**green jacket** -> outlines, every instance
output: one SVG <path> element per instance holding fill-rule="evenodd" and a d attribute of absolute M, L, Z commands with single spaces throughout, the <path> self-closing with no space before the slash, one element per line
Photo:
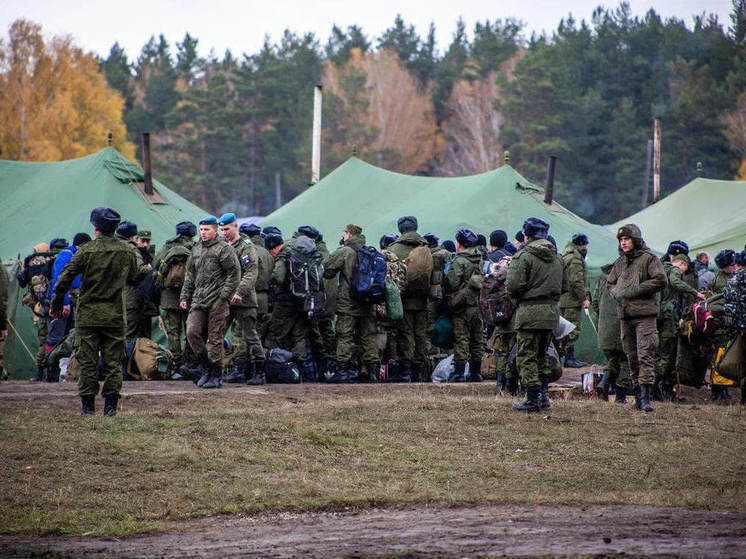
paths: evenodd
<path fill-rule="evenodd" d="M 509 294 L 518 304 L 513 317 L 513 326 L 518 330 L 552 330 L 557 327 L 559 318 L 558 303 L 563 289 L 563 262 L 551 242 L 545 239 L 537 239 L 527 245 L 513 257 L 508 268 L 506 287 Z"/>
<path fill-rule="evenodd" d="M 175 246 L 183 246 L 191 250 L 195 246 L 195 241 L 191 238 L 179 235 L 166 241 L 163 246 L 157 254 L 154 260 L 153 269 L 157 271 L 160 267 L 161 263 L 171 248 Z M 180 298 L 180 288 L 165 288 L 161 290 L 160 307 L 165 310 L 173 310 L 179 308 Z"/>
<path fill-rule="evenodd" d="M 603 351 L 615 350 L 622 351 L 621 334 L 618 313 L 618 306 L 616 300 L 612 297 L 607 284 L 607 277 L 613 266 L 612 264 L 607 264 L 601 268 L 592 303 L 592 307 L 596 313 L 597 331 L 599 346 Z"/>
<path fill-rule="evenodd" d="M 331 318 L 335 316 L 339 277 L 335 276 L 331 278 L 324 278 L 324 285 L 326 302 L 322 311 L 318 316 L 321 318 Z M 316 243 L 316 247 L 325 259 L 330 255 L 326 244 L 323 240 Z"/>
<path fill-rule="evenodd" d="M 187 262 L 185 279 L 180 296 L 180 301 L 186 301 L 192 308 L 208 310 L 219 299 L 229 300 L 236 291 L 240 278 L 240 267 L 235 251 L 230 245 L 220 238 L 216 238 L 208 242 L 200 241 L 192 248 L 192 253 Z"/>
<path fill-rule="evenodd" d="M 9 291 L 9 276 L 0 257 L 0 331 L 7 329 L 7 306 Z"/>
<path fill-rule="evenodd" d="M 451 260 L 451 253 L 446 249 L 441 246 L 432 247 L 431 249 L 433 260 L 433 270 L 431 274 L 430 281 L 431 286 L 430 291 L 430 300 L 436 301 L 442 299 L 442 286 L 444 278 L 444 271 L 446 263 Z"/>
<path fill-rule="evenodd" d="M 724 290 L 727 283 L 731 276 L 720 269 L 717 273 L 713 282 L 710 288 L 710 290 L 713 295 L 722 293 Z"/>
<path fill-rule="evenodd" d="M 265 314 L 269 312 L 269 294 L 270 286 L 274 264 L 274 260 L 270 253 L 266 250 L 263 245 L 253 245 L 257 255 L 257 273 L 255 288 L 259 313 Z"/>
<path fill-rule="evenodd" d="M 323 263 L 324 269 L 324 277 L 328 279 L 338 278 L 338 288 L 336 302 L 336 313 L 353 316 L 375 316 L 375 306 L 371 304 L 365 304 L 353 299 L 350 294 L 350 282 L 354 273 L 357 262 L 357 253 L 355 249 L 365 247 L 365 236 L 361 234 L 349 238 L 345 243 L 326 258 Z"/>
<path fill-rule="evenodd" d="M 619 306 L 620 319 L 655 317 L 659 314 L 659 304 L 660 292 L 666 287 L 667 281 L 666 274 L 662 264 L 658 257 L 643 243 L 641 248 L 632 250 L 629 254 L 622 253 L 614 264 L 607 279 L 612 296 L 616 299 Z"/>
<path fill-rule="evenodd" d="M 680 269 L 675 266 L 670 262 L 666 260 L 663 264 L 667 279 L 667 284 L 662 292 L 659 318 L 666 318 L 677 321 L 681 318 L 682 313 L 695 301 L 698 293 L 696 289 L 686 282 Z"/>
<path fill-rule="evenodd" d="M 482 263 L 483 257 L 482 252 L 479 248 L 475 247 L 461 251 L 457 253 L 443 282 L 445 290 L 449 294 L 454 293 L 465 287 L 467 288 L 466 295 L 466 307 L 476 307 L 481 286 L 482 281 Z"/>
<path fill-rule="evenodd" d="M 405 261 L 411 251 L 416 247 L 428 244 L 426 240 L 415 231 L 409 231 L 400 235 L 398 239 L 388 247 L 388 250 L 394 253 L 401 261 Z M 427 310 L 427 304 L 428 296 L 424 295 L 408 295 L 404 292 L 402 299 L 404 310 Z"/>
<path fill-rule="evenodd" d="M 240 268 L 240 280 L 236 289 L 235 294 L 242 297 L 242 302 L 238 304 L 231 304 L 232 306 L 241 307 L 257 308 L 258 306 L 255 288 L 257 279 L 258 259 L 256 248 L 254 247 L 249 239 L 240 236 L 231 246 L 234 250 L 238 259 Z"/>
<path fill-rule="evenodd" d="M 99 327 L 125 329 L 124 289 L 126 285 L 136 283 L 140 272 L 136 252 L 128 245 L 112 236 L 100 235 L 95 239 L 81 246 L 61 273 L 55 288 L 55 293 L 52 303 L 52 308 L 61 308 L 66 294 L 76 276 L 82 273 L 82 284 L 77 306 L 76 327 Z"/>
<path fill-rule="evenodd" d="M 125 287 L 125 307 L 127 310 L 140 309 L 143 304 L 143 299 L 137 286 L 136 283 L 143 278 L 147 272 L 147 268 L 144 262 L 142 255 L 138 249 L 136 244 L 123 237 L 116 236 L 117 239 L 130 248 L 134 253 L 136 257 L 139 272 L 134 284 L 127 284 Z"/>
<path fill-rule="evenodd" d="M 562 256 L 566 285 L 560 298 L 560 307 L 564 308 L 581 307 L 584 300 L 590 299 L 587 268 L 585 258 L 576 245 L 572 243 L 568 243 L 563 252 Z"/>
<path fill-rule="evenodd" d="M 261 235 L 258 234 L 250 237 L 249 238 L 253 245 L 257 247 L 265 248 L 264 244 L 264 240 L 261 236 Z"/>

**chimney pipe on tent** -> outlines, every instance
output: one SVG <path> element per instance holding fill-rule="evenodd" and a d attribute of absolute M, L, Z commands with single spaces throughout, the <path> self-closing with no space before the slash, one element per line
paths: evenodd
<path fill-rule="evenodd" d="M 510 152 L 507 150 L 505 150 L 504 153 L 504 165 L 509 165 L 510 159 Z"/>
<path fill-rule="evenodd" d="M 314 184 L 320 180 L 321 142 L 322 105 L 322 84 L 317 84 L 314 89 L 313 123 L 312 146 L 312 165 L 311 184 Z"/>
<path fill-rule="evenodd" d="M 661 118 L 657 116 L 654 120 L 654 143 L 653 166 L 653 202 L 657 202 L 660 197 L 660 167 L 661 133 Z"/>
<path fill-rule="evenodd" d="M 107 144 L 110 148 L 112 146 L 113 142 L 113 135 L 112 131 L 108 131 L 107 136 Z"/>
<path fill-rule="evenodd" d="M 548 159 L 547 165 L 546 184 L 544 202 L 549 205 L 551 205 L 553 200 L 554 180 L 557 157 L 558 156 L 550 155 Z"/>
<path fill-rule="evenodd" d="M 151 158 L 150 147 L 150 133 L 145 131 L 142 135 L 142 152 L 144 175 L 144 191 L 146 195 L 154 195 L 152 180 Z"/>

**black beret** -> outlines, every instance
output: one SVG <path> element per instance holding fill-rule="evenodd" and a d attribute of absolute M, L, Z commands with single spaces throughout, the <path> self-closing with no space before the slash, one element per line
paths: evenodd
<path fill-rule="evenodd" d="M 452 239 L 448 239 L 444 241 L 443 240 L 442 246 L 447 250 L 452 253 L 456 253 L 456 248 L 454 243 Z"/>
<path fill-rule="evenodd" d="M 67 240 L 63 238 L 55 238 L 50 241 L 49 246 L 50 246 L 50 250 L 59 249 L 64 249 L 67 245 Z"/>
<path fill-rule="evenodd" d="M 128 239 L 137 235 L 137 226 L 135 223 L 128 221 L 122 221 L 115 231 L 120 236 Z"/>
<path fill-rule="evenodd" d="M 584 245 L 588 245 L 589 243 L 589 239 L 586 234 L 581 233 L 577 233 L 572 236 L 572 243 L 579 246 Z"/>
<path fill-rule="evenodd" d="M 461 228 L 456 233 L 456 240 L 463 246 L 468 248 L 476 245 L 478 240 L 477 236 L 471 229 L 465 228 Z"/>
<path fill-rule="evenodd" d="M 666 254 L 674 256 L 680 254 L 688 255 L 689 251 L 689 248 L 687 243 L 681 240 L 675 240 L 670 243 L 667 250 Z"/>
<path fill-rule="evenodd" d="M 736 260 L 736 252 L 732 249 L 724 249 L 717 254 L 715 258 L 715 262 L 718 268 L 724 268 L 731 265 L 735 264 Z"/>
<path fill-rule="evenodd" d="M 379 242 L 379 246 L 381 250 L 385 249 L 395 242 L 398 237 L 394 234 L 390 233 L 389 234 L 385 234 L 380 238 Z"/>
<path fill-rule="evenodd" d="M 530 217 L 524 222 L 523 231 L 525 237 L 536 238 L 546 238 L 550 227 L 550 224 L 540 218 Z"/>
<path fill-rule="evenodd" d="M 523 230 L 519 230 L 515 235 L 515 239 L 520 243 L 521 243 L 525 242 L 525 238 Z"/>
<path fill-rule="evenodd" d="M 77 247 L 81 246 L 87 242 L 91 241 L 91 237 L 85 232 L 80 232 L 75 235 L 73 239 L 73 246 Z"/>
<path fill-rule="evenodd" d="M 507 235 L 505 231 L 501 230 L 493 230 L 490 235 L 490 245 L 499 248 L 503 248 L 503 247 L 507 241 Z"/>
<path fill-rule="evenodd" d="M 433 233 L 427 233 L 422 237 L 428 242 L 428 246 L 432 248 L 437 246 L 439 242 L 439 238 Z"/>
<path fill-rule="evenodd" d="M 194 237 L 197 231 L 197 228 L 195 224 L 189 221 L 182 221 L 177 224 L 175 228 L 177 235 L 189 237 Z"/>
<path fill-rule="evenodd" d="M 262 229 L 262 233 L 265 235 L 275 235 L 282 236 L 282 233 L 280 229 L 274 226 L 267 226 Z"/>
<path fill-rule="evenodd" d="M 105 207 L 98 207 L 91 211 L 90 221 L 96 229 L 105 234 L 112 234 L 115 230 L 120 221 L 121 217 L 120 214 L 111 208 Z"/>
<path fill-rule="evenodd" d="M 297 232 L 308 237 L 315 241 L 321 240 L 319 238 L 321 235 L 318 229 L 312 226 L 308 225 L 303 225 L 298 228 Z"/>
<path fill-rule="evenodd" d="M 266 250 L 271 250 L 276 247 L 282 244 L 283 240 L 281 236 L 276 234 L 267 234 L 264 239 L 265 247 Z"/>
<path fill-rule="evenodd" d="M 401 216 L 397 221 L 397 226 L 400 233 L 404 233 L 410 231 L 416 231 L 418 227 L 418 222 L 416 217 L 412 216 Z"/>
<path fill-rule="evenodd" d="M 254 223 L 249 224 L 244 222 L 239 228 L 239 232 L 246 235 L 250 236 L 254 236 L 260 233 L 262 229 L 258 225 Z"/>

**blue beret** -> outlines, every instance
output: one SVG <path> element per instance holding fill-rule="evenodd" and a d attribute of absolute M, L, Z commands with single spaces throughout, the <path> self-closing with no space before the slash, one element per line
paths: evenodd
<path fill-rule="evenodd" d="M 124 221 L 116 228 L 116 233 L 122 237 L 129 239 L 130 238 L 136 236 L 138 231 L 137 226 L 135 223 L 128 221 Z"/>
<path fill-rule="evenodd" d="M 90 221 L 95 228 L 106 234 L 112 234 L 115 230 L 120 221 L 121 217 L 120 214 L 111 208 L 105 207 L 98 207 L 91 211 Z"/>
<path fill-rule="evenodd" d="M 439 238 L 433 233 L 426 233 L 423 237 L 428 243 L 429 248 L 430 247 L 435 247 L 437 246 L 439 242 Z"/>
<path fill-rule="evenodd" d="M 531 217 L 524 222 L 523 231 L 525 237 L 536 238 L 546 238 L 550 227 L 549 223 L 539 218 Z"/>
<path fill-rule="evenodd" d="M 418 227 L 418 222 L 416 217 L 412 216 L 401 216 L 397 221 L 397 225 L 400 233 L 404 233 L 410 231 L 416 231 Z"/>
<path fill-rule="evenodd" d="M 251 236 L 255 236 L 261 232 L 261 228 L 254 223 L 251 224 L 245 223 L 239 227 L 239 232 L 246 235 Z"/>
<path fill-rule="evenodd" d="M 235 214 L 233 213 L 225 213 L 219 218 L 218 223 L 221 226 L 228 225 L 235 222 L 237 218 Z"/>
<path fill-rule="evenodd" d="M 182 221 L 176 225 L 176 231 L 177 235 L 189 237 L 194 237 L 197 231 L 197 228 L 195 224 L 189 221 Z"/>
<path fill-rule="evenodd" d="M 213 225 L 217 226 L 218 225 L 218 221 L 216 217 L 214 216 L 207 216 L 200 220 L 199 225 Z"/>
<path fill-rule="evenodd" d="M 588 236 L 582 233 L 577 233 L 572 236 L 571 240 L 573 244 L 580 246 L 581 245 L 589 245 L 589 241 Z"/>

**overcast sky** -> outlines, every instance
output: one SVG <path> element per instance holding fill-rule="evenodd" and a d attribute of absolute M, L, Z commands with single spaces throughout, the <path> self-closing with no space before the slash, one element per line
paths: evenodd
<path fill-rule="evenodd" d="M 324 45 L 333 24 L 344 27 L 354 24 L 360 25 L 369 38 L 374 38 L 391 25 L 398 12 L 408 24 L 413 24 L 423 37 L 432 21 L 436 26 L 438 48 L 442 51 L 450 42 L 458 17 L 463 17 L 469 32 L 477 21 L 514 17 L 526 22 L 526 36 L 533 31 L 551 33 L 561 19 L 571 12 L 576 19 L 589 19 L 594 8 L 599 5 L 615 7 L 619 3 L 594 0 L 576 0 L 569 2 L 554 0 L 396 0 L 262 0 L 229 1 L 225 0 L 131 0 L 124 2 L 108 0 L 0 0 L 0 27 L 5 38 L 9 24 L 22 16 L 42 25 L 45 35 L 72 34 L 79 46 L 104 56 L 116 40 L 124 47 L 131 59 L 135 58 L 150 36 L 163 33 L 172 45 L 188 32 L 199 40 L 199 52 L 205 56 L 212 48 L 219 56 L 228 48 L 235 54 L 258 52 L 267 33 L 273 40 L 280 37 L 285 28 L 298 32 L 312 31 Z M 730 0 L 629 0 L 633 14 L 642 16 L 652 5 L 661 16 L 682 18 L 690 26 L 693 14 L 715 13 L 726 29 L 729 25 Z"/>

